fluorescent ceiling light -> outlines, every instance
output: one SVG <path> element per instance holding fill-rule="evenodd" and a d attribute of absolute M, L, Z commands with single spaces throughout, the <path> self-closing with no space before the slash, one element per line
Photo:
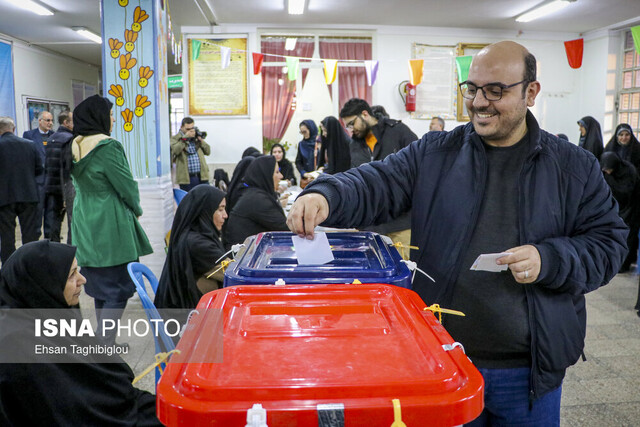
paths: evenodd
<path fill-rule="evenodd" d="M 84 27 L 73 27 L 72 29 L 84 37 L 98 44 L 102 44 L 102 37 L 88 30 Z"/>
<path fill-rule="evenodd" d="M 47 16 L 54 15 L 54 12 L 50 9 L 46 7 L 31 0 L 8 0 L 8 2 L 16 6 L 27 10 L 39 15 L 43 16 Z"/>
<path fill-rule="evenodd" d="M 288 13 L 291 14 L 296 15 L 304 14 L 305 0 L 288 0 Z"/>
<path fill-rule="evenodd" d="M 289 51 L 294 50 L 297 42 L 297 38 L 293 37 L 287 37 L 285 41 L 285 50 Z"/>
<path fill-rule="evenodd" d="M 558 11 L 569 5 L 570 1 L 568 0 L 556 0 L 549 3 L 544 4 L 528 12 L 523 14 L 516 18 L 516 22 L 529 22 L 547 15 Z"/>

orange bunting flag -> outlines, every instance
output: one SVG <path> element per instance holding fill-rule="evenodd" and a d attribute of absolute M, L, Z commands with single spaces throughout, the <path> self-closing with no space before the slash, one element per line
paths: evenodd
<path fill-rule="evenodd" d="M 329 85 L 335 81 L 337 72 L 337 60 L 329 59 L 324 60 L 324 72 L 326 84 Z"/>
<path fill-rule="evenodd" d="M 253 69 L 254 75 L 256 75 L 260 73 L 264 57 L 264 55 L 260 53 L 252 53 L 253 65 Z"/>
<path fill-rule="evenodd" d="M 410 83 L 415 86 L 419 85 L 422 81 L 423 75 L 423 67 L 424 59 L 409 59 L 409 65 Z"/>

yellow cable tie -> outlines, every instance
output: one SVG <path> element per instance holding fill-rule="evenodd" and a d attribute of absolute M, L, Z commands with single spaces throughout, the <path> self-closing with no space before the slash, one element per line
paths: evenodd
<path fill-rule="evenodd" d="M 360 280 L 356 279 L 355 278 L 351 284 L 362 284 L 362 282 Z"/>
<path fill-rule="evenodd" d="M 432 304 L 432 305 L 423 309 L 424 311 L 428 310 L 438 314 L 438 319 L 441 324 L 442 322 L 442 313 L 455 315 L 465 317 L 464 313 L 460 311 L 442 308 L 437 304 Z"/>
<path fill-rule="evenodd" d="M 397 248 L 398 247 L 411 249 L 418 250 L 419 248 L 420 247 L 409 245 L 405 245 L 401 242 L 397 242 L 393 243 L 393 246 Z"/>
<path fill-rule="evenodd" d="M 406 424 L 402 421 L 400 400 L 398 399 L 392 399 L 394 414 L 394 420 L 392 424 L 391 423 L 391 427 L 406 427 Z"/>
<path fill-rule="evenodd" d="M 400 253 L 402 257 L 402 258 L 406 260 L 407 258 L 405 254 L 405 248 L 418 250 L 419 248 L 415 246 L 407 245 L 405 245 L 401 242 L 396 242 L 391 245 L 393 246 L 400 249 Z"/>
<path fill-rule="evenodd" d="M 173 353 L 179 354 L 180 350 L 175 349 L 168 352 L 162 352 L 155 355 L 155 362 L 150 365 L 142 371 L 142 373 L 135 377 L 131 384 L 135 384 L 141 379 L 156 368 L 157 366 L 160 371 L 160 375 L 163 373 L 162 369 L 160 365 L 166 361 Z"/>
<path fill-rule="evenodd" d="M 221 266 L 217 269 L 207 276 L 207 279 L 214 275 L 219 271 L 222 269 L 223 274 L 226 268 L 230 263 L 232 261 L 224 260 L 220 263 Z"/>

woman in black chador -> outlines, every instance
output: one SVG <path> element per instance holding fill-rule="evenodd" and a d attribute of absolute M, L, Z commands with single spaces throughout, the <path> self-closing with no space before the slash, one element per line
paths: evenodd
<path fill-rule="evenodd" d="M 76 425 L 99 426 L 160 426 L 155 413 L 156 396 L 131 386 L 134 375 L 129 367 L 118 355 L 108 356 L 109 363 L 102 363 L 107 356 L 75 355 L 70 349 L 64 360 L 71 363 L 38 363 L 44 356 L 35 354 L 33 341 L 25 338 L 24 330 L 11 327 L 6 317 L 15 309 L 47 309 L 47 318 L 56 317 L 58 322 L 62 320 L 82 322 L 79 309 L 70 307 L 77 304 L 85 279 L 79 271 L 75 257 L 76 247 L 42 240 L 24 245 L 9 258 L 0 271 L 0 331 L 0 352 L 4 361 L 11 357 L 8 352 L 13 351 L 22 355 L 21 363 L 0 363 L 0 426 L 67 426 Z M 104 346 L 104 342 L 95 336 L 50 338 L 31 336 L 37 344 L 70 348 L 74 344 L 84 348 Z"/>

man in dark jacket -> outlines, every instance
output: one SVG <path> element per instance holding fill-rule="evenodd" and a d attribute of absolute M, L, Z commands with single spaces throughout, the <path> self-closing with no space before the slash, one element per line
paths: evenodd
<path fill-rule="evenodd" d="M 37 150 L 32 142 L 14 135 L 15 125 L 12 118 L 6 117 L 0 117 L 0 260 L 4 263 L 15 250 L 15 218 L 19 219 L 23 244 L 39 239 L 40 233 L 41 216 L 38 216 L 37 208 L 39 197 L 35 178 L 43 173 L 43 167 Z"/>
<path fill-rule="evenodd" d="M 32 141 L 37 150 L 43 167 L 45 162 L 45 147 L 47 144 L 49 138 L 54 132 L 52 131 L 53 123 L 53 115 L 47 111 L 43 111 L 38 114 L 38 127 L 34 129 L 23 132 L 23 138 Z M 37 207 L 39 219 L 39 228 L 42 226 L 43 218 L 45 193 L 44 188 L 44 181 L 45 177 L 43 173 L 36 178 L 39 197 L 39 202 Z"/>
<path fill-rule="evenodd" d="M 72 163 L 71 144 L 73 137 L 73 127 L 72 112 L 64 111 L 58 115 L 59 128 L 49 139 L 45 149 L 46 158 L 45 163 L 45 194 L 44 219 L 44 237 L 56 242 L 60 242 L 60 234 L 62 221 L 66 209 L 68 229 L 67 243 L 71 245 L 71 222 L 73 203 L 75 196 L 75 190 L 70 176 Z"/>
<path fill-rule="evenodd" d="M 351 167 L 356 167 L 375 160 L 382 160 L 390 154 L 395 153 L 419 138 L 403 122 L 386 117 L 374 115 L 368 103 L 363 99 L 353 98 L 346 102 L 340 112 L 340 116 L 344 122 L 347 129 L 352 130 L 352 140 L 350 145 Z M 366 228 L 368 230 L 387 235 L 395 242 L 399 242 L 408 247 L 411 239 L 411 225 L 410 212 L 406 212 L 388 223 Z"/>
<path fill-rule="evenodd" d="M 512 425 L 559 425 L 561 386 L 566 368 L 574 364 L 583 353 L 586 322 L 584 294 L 606 284 L 616 274 L 626 254 L 627 228 L 618 215 L 618 210 L 600 170 L 598 161 L 591 153 L 541 130 L 529 110 L 541 88 L 536 78 L 536 58 L 522 46 L 513 42 L 500 42 L 483 48 L 473 59 L 467 80 L 460 85 L 471 122 L 450 132 L 429 132 L 419 141 L 380 162 L 373 162 L 341 174 L 318 178 L 293 204 L 287 223 L 296 234 L 312 237 L 315 224 L 343 227 L 387 221 L 412 207 L 412 243 L 420 249 L 411 254 L 420 268 L 435 278 L 435 283 L 417 275 L 412 286 L 427 304 L 435 303 L 464 312 L 468 316 L 445 318 L 444 325 L 454 339 L 462 343 L 466 352 L 485 378 L 485 410 L 471 425 L 491 425 L 493 419 Z M 503 272 L 476 271 L 469 269 L 480 254 L 507 253 L 496 258 L 496 268 L 507 267 Z"/>

